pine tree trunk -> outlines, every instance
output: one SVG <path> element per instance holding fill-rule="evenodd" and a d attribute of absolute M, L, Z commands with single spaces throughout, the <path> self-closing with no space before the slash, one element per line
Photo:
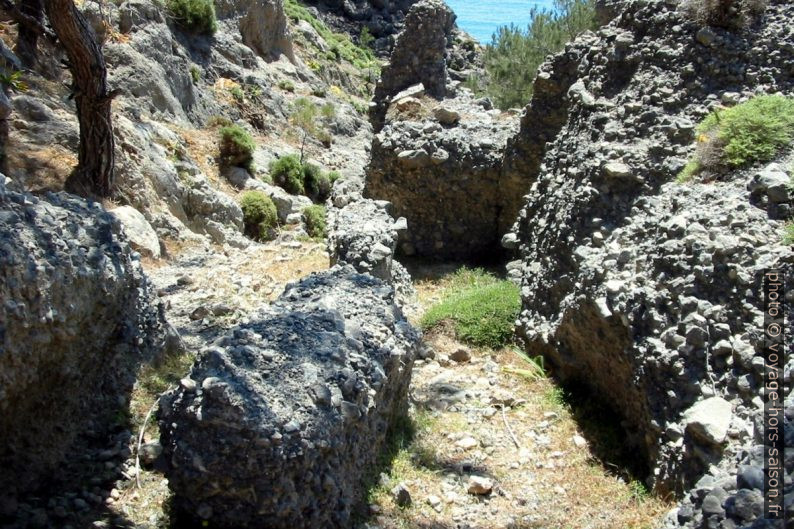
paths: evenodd
<path fill-rule="evenodd" d="M 77 168 L 67 180 L 65 187 L 67 191 L 87 197 L 108 197 L 111 193 L 114 181 L 114 141 L 111 117 L 111 104 L 114 94 L 108 92 L 106 67 L 102 53 L 93 30 L 71 0 L 45 0 L 45 6 L 50 23 L 67 54 L 73 79 L 73 88 L 80 130 L 80 138 Z"/>
<path fill-rule="evenodd" d="M 9 100 L 5 92 L 4 88 L 0 87 L 0 173 L 6 174 L 8 169 L 7 156 L 7 146 L 10 126 L 9 125 L 9 119 L 12 112 L 12 108 Z"/>

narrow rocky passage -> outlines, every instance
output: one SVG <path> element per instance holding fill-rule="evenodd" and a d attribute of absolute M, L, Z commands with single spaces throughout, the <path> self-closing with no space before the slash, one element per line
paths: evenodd
<path fill-rule="evenodd" d="M 415 362 L 411 392 L 410 424 L 394 441 L 391 461 L 379 476 L 370 496 L 371 517 L 363 527 L 371 529 L 536 528 L 561 529 L 654 528 L 671 504 L 649 495 L 641 483 L 630 476 L 617 458 L 621 434 L 605 429 L 595 432 L 592 427 L 604 417 L 585 417 L 589 413 L 604 412 L 578 402 L 512 347 L 497 350 L 470 347 L 455 338 L 452 326 L 443 325 L 426 334 L 427 358 Z M 431 278 L 416 281 L 419 305 L 415 319 L 445 295 L 453 268 L 448 265 L 437 265 L 421 274 Z"/>
<path fill-rule="evenodd" d="M 612 461 L 616 440 L 601 432 L 595 436 L 581 421 L 581 409 L 571 405 L 567 394 L 513 348 L 493 349 L 470 347 L 455 338 L 452 326 L 443 325 L 427 333 L 424 359 L 416 361 L 413 373 L 408 421 L 392 437 L 389 451 L 369 483 L 368 507 L 355 526 L 362 529 L 542 528 L 654 528 L 671 504 L 648 495 L 642 485 Z M 167 315 L 185 339 L 182 353 L 143 373 L 131 403 L 135 440 L 158 395 L 187 374 L 196 352 L 242 321 L 254 306 L 276 298 L 287 283 L 328 267 L 328 256 L 321 242 L 294 239 L 286 231 L 276 242 L 226 254 L 216 248 L 198 245 L 171 249 L 175 256 L 164 266 L 149 262 L 148 271 L 167 307 Z M 125 464 L 125 478 L 116 483 L 110 510 L 136 527 L 171 527 L 168 482 L 153 464 L 159 452 L 156 426 L 148 422 L 142 439 L 141 470 L 136 473 L 134 455 Z M 410 311 L 412 322 L 418 325 L 424 312 L 447 293 L 455 266 L 441 264 L 421 269 L 422 279 L 415 282 L 418 297 Z"/>

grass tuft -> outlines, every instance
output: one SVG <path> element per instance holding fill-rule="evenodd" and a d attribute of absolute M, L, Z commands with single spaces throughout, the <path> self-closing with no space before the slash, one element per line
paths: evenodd
<path fill-rule="evenodd" d="M 322 205 L 314 205 L 308 207 L 303 210 L 302 214 L 304 222 L 308 235 L 314 239 L 321 239 L 325 238 L 327 234 L 326 215 L 326 208 Z"/>
<path fill-rule="evenodd" d="M 547 377 L 544 358 L 541 354 L 531 358 L 526 352 L 514 346 L 512 349 L 514 353 L 527 363 L 525 368 L 518 368 L 511 366 L 507 366 L 503 367 L 504 371 L 513 374 L 518 375 L 530 381 L 536 381 Z"/>
<path fill-rule="evenodd" d="M 794 245 L 794 221 L 789 221 L 784 227 L 783 244 L 788 245 Z"/>
<path fill-rule="evenodd" d="M 270 197 L 261 191 L 247 191 L 241 195 L 240 205 L 243 212 L 245 232 L 247 236 L 259 241 L 271 240 L 275 237 L 278 220 L 277 210 L 275 205 Z"/>
<path fill-rule="evenodd" d="M 695 155 L 678 177 L 679 182 L 688 181 L 699 173 L 722 174 L 729 170 L 746 166 L 754 163 L 771 161 L 786 147 L 794 141 L 794 98 L 780 95 L 760 95 L 736 106 L 715 111 L 708 115 L 697 128 L 697 149 Z"/>
<path fill-rule="evenodd" d="M 167 0 L 167 7 L 171 15 L 180 27 L 184 29 L 195 33 L 211 35 L 215 33 L 217 29 L 217 24 L 213 0 Z"/>
<path fill-rule="evenodd" d="M 441 301 L 429 309 L 420 322 L 423 329 L 429 329 L 444 321 L 452 321 L 458 338 L 462 341 L 476 346 L 498 348 L 512 342 L 514 331 L 514 322 L 520 310 L 520 297 L 518 287 L 508 281 L 501 280 L 479 269 L 472 270 L 462 269 L 455 274 Z"/>

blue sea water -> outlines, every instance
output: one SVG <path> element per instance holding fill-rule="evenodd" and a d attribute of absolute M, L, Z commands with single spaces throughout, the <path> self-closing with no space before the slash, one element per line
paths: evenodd
<path fill-rule="evenodd" d="M 457 25 L 463 30 L 471 35 L 483 44 L 490 43 L 492 35 L 498 27 L 513 23 L 524 29 L 530 21 L 530 9 L 535 6 L 552 9 L 552 0 L 446 0 L 447 4 L 453 9 L 457 16 Z"/>

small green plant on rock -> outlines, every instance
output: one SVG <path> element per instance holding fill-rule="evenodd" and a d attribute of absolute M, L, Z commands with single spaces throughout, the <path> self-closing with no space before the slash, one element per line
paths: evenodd
<path fill-rule="evenodd" d="M 512 342 L 514 331 L 514 322 L 520 310 L 520 296 L 518 287 L 509 281 L 501 280 L 481 270 L 469 271 L 465 270 L 457 273 L 452 285 L 448 288 L 440 302 L 430 308 L 422 318 L 421 325 L 424 329 L 430 329 L 445 321 L 452 322 L 458 339 L 476 346 L 496 348 L 502 347 Z"/>
<path fill-rule="evenodd" d="M 245 232 L 247 236 L 260 241 L 271 240 L 275 238 L 278 221 L 277 209 L 271 198 L 261 191 L 247 191 L 241 195 L 240 205 L 243 212 Z"/>
<path fill-rule="evenodd" d="M 309 137 L 314 137 L 326 144 L 326 140 L 330 145 L 330 134 L 327 129 L 328 124 L 335 115 L 335 108 L 333 104 L 329 103 L 319 106 L 307 98 L 302 97 L 295 100 L 292 105 L 292 111 L 290 117 L 290 123 L 301 131 L 302 136 L 299 161 L 303 164 L 306 143 Z"/>
<path fill-rule="evenodd" d="M 220 156 L 222 164 L 226 166 L 238 166 L 246 168 L 249 172 L 253 173 L 253 156 L 256 146 L 252 136 L 243 128 L 237 125 L 232 125 L 221 128 L 219 133 L 220 137 Z"/>
<path fill-rule="evenodd" d="M 683 13 L 700 24 L 709 25 L 733 29 L 744 27 L 750 24 L 752 20 L 762 13 L 768 5 L 768 0 L 685 0 L 680 4 Z"/>
<path fill-rule="evenodd" d="M 788 245 L 794 245 L 794 221 L 789 221 L 784 227 L 783 244 Z"/>
<path fill-rule="evenodd" d="M 217 29 L 217 24 L 213 0 L 167 0 L 166 5 L 170 14 L 175 20 L 178 25 L 186 30 L 197 33 L 210 35 L 214 34 Z"/>
<path fill-rule="evenodd" d="M 303 210 L 302 215 L 306 230 L 309 236 L 315 239 L 320 239 L 325 238 L 327 234 L 326 217 L 326 210 L 324 206 L 320 205 L 314 205 L 308 207 Z"/>
<path fill-rule="evenodd" d="M 291 93 L 295 91 L 295 86 L 293 82 L 285 79 L 286 80 L 280 80 L 278 83 L 278 87 L 281 89 Z"/>
<path fill-rule="evenodd" d="M 274 184 L 280 186 L 289 193 L 297 195 L 304 193 L 303 170 L 300 159 L 295 155 L 286 155 L 270 163 L 270 175 Z"/>
<path fill-rule="evenodd" d="M 696 129 L 697 147 L 695 154 L 678 177 L 678 181 L 686 181 L 699 174 L 714 177 L 725 173 L 732 169 L 743 167 L 753 163 L 770 161 L 794 140 L 794 98 L 777 95 L 760 95 L 736 106 L 717 110 L 708 115 Z"/>
<path fill-rule="evenodd" d="M 364 26 L 361 30 L 359 37 L 359 44 L 363 47 L 368 48 L 372 48 L 375 40 L 374 36 L 371 33 L 368 27 Z"/>
<path fill-rule="evenodd" d="M 196 84 L 198 83 L 201 77 L 201 70 L 197 65 L 193 64 L 194 65 L 191 65 L 189 70 L 190 72 L 193 83 Z"/>
<path fill-rule="evenodd" d="M 237 86 L 233 86 L 229 91 L 234 100 L 238 103 L 242 103 L 245 98 L 245 94 L 242 88 Z"/>
<path fill-rule="evenodd" d="M 331 187 L 331 183 L 328 176 L 317 166 L 311 163 L 303 164 L 303 171 L 304 187 L 306 195 L 314 202 L 324 202 L 330 195 Z"/>
<path fill-rule="evenodd" d="M 2 71 L 0 74 L 0 85 L 7 87 L 17 92 L 26 92 L 29 88 L 28 84 L 22 79 L 22 71 L 16 71 L 8 72 Z"/>

